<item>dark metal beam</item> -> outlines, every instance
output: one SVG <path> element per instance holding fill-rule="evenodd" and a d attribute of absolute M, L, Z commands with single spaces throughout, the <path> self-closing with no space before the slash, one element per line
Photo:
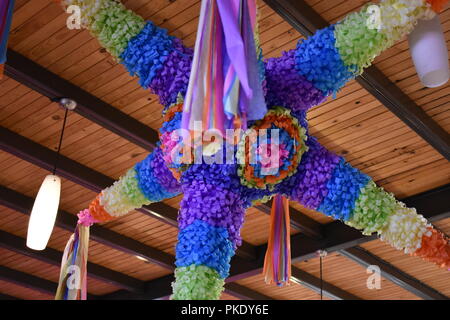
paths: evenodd
<path fill-rule="evenodd" d="M 132 255 L 139 256 L 166 269 L 173 270 L 175 258 L 169 254 L 149 246 L 143 244 L 138 241 L 115 232 L 98 225 L 95 225 L 90 228 L 90 238 L 98 242 L 115 249 Z M 15 191 L 0 185 L 0 204 L 11 209 L 24 214 L 29 215 L 31 211 L 34 202 L 32 198 L 26 196 Z M 63 210 L 59 210 L 55 225 L 72 233 L 77 223 L 77 217 Z"/>
<path fill-rule="evenodd" d="M 432 146 L 448 160 L 450 160 L 450 135 L 441 127 L 419 106 L 410 98 L 396 85 L 392 82 L 375 66 L 371 66 L 360 76 L 356 78 L 356 81 L 384 105 L 401 120 Z M 310 36 L 320 29 L 327 27 L 330 24 L 316 12 L 303 0 L 264 0 L 269 6 L 289 23 L 298 31 L 306 37 Z"/>
<path fill-rule="evenodd" d="M 380 268 L 382 276 L 403 288 L 426 300 L 448 300 L 449 298 L 436 290 L 423 283 L 403 272 L 387 262 L 360 247 L 353 247 L 339 252 L 344 256 L 347 257 L 365 267 L 366 268 L 371 265 L 375 265 Z"/>
<path fill-rule="evenodd" d="M 273 298 L 255 291 L 254 291 L 236 283 L 227 283 L 226 285 L 225 283 L 225 288 L 224 292 L 242 300 L 273 300 Z"/>
<path fill-rule="evenodd" d="M 56 153 L 47 148 L 0 126 L 0 149 L 38 166 L 46 170 L 52 170 Z M 103 189 L 113 184 L 115 180 L 64 156 L 60 155 L 58 162 L 57 174 L 80 185 L 96 192 L 100 192 Z M 177 227 L 177 222 L 178 210 L 162 202 L 154 203 L 137 210 L 143 213 L 173 226 Z M 253 260 L 256 258 L 255 253 L 251 245 L 245 243 L 237 250 L 237 254 L 246 259 Z M 173 266 L 173 259 L 168 258 L 166 254 L 159 255 L 154 252 L 154 255 L 158 257 L 154 262 L 160 264 L 161 260 L 166 267 Z M 108 229 L 95 227 L 90 230 L 95 230 L 104 235 L 108 233 Z M 108 246 L 117 242 L 111 241 Z M 76 224 L 73 223 L 71 231 Z M 32 204 L 27 208 L 31 209 Z"/>
<path fill-rule="evenodd" d="M 292 275 L 291 280 L 308 288 L 320 294 L 322 288 L 323 295 L 335 300 L 360 300 L 362 299 L 329 283 L 325 281 L 322 282 L 322 286 L 320 279 L 304 271 L 294 267 L 292 267 Z"/>
<path fill-rule="evenodd" d="M 60 266 L 63 253 L 51 248 L 46 248 L 45 250 L 39 251 L 33 250 L 26 247 L 26 239 L 10 234 L 4 231 L 0 230 L 0 247 L 29 257 L 58 267 Z M 87 264 L 88 277 L 90 277 L 130 291 L 141 292 L 143 289 L 144 282 L 121 273 L 93 263 L 89 262 Z"/>
<path fill-rule="evenodd" d="M 53 296 L 55 295 L 58 285 L 57 283 L 41 278 L 22 272 L 3 266 L 0 266 L 0 280 L 15 284 L 29 289 Z M 96 300 L 99 296 L 88 294 L 87 297 L 88 300 Z"/>
<path fill-rule="evenodd" d="M 419 208 L 423 208 L 424 212 L 429 218 L 427 219 L 431 222 L 442 220 L 446 218 L 450 217 L 450 184 L 448 184 L 438 188 L 415 195 L 402 200 L 408 207 Z M 421 210 L 419 212 L 423 214 Z"/>
<path fill-rule="evenodd" d="M 55 295 L 57 288 L 57 283 L 44 279 L 40 278 L 15 270 L 8 268 L 4 266 L 0 266 L 0 279 L 24 287 L 46 294 Z"/>
<path fill-rule="evenodd" d="M 153 130 L 142 123 L 94 96 L 75 85 L 51 72 L 27 58 L 9 48 L 7 54 L 9 60 L 5 65 L 5 74 L 9 77 L 27 86 L 33 90 L 52 100 L 64 97 L 73 99 L 77 102 L 77 106 L 74 111 L 84 117 L 117 134 L 135 144 L 151 152 L 159 140 L 157 131 Z"/>
<path fill-rule="evenodd" d="M 5 294 L 0 293 L 0 300 L 20 300 L 22 299 Z"/>

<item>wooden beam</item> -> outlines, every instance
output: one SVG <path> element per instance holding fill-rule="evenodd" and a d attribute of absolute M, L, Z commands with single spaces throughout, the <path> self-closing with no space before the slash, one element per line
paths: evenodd
<path fill-rule="evenodd" d="M 66 80 L 51 72 L 27 58 L 9 48 L 7 53 L 8 61 L 5 65 L 5 74 L 9 77 L 19 82 L 53 101 L 63 97 L 72 99 L 77 102 L 77 108 L 73 111 L 84 117 L 117 134 L 135 144 L 151 152 L 159 140 L 157 131 L 152 129 L 130 116 L 117 109 Z"/>
<path fill-rule="evenodd" d="M 382 276 L 403 288 L 424 299 L 429 300 L 449 300 L 449 298 L 443 294 L 407 274 L 398 269 L 389 263 L 374 255 L 360 247 L 354 247 L 339 251 L 342 255 L 358 263 L 366 268 L 372 265 L 378 266 L 380 268 Z"/>
<path fill-rule="evenodd" d="M 141 257 L 168 270 L 173 270 L 175 260 L 172 255 L 143 244 L 133 239 L 117 233 L 99 225 L 95 225 L 90 228 L 90 238 L 105 245 L 125 253 Z M 0 186 L 0 204 L 23 214 L 30 215 L 34 200 L 31 198 L 3 186 Z M 57 226 L 72 233 L 77 223 L 77 217 L 63 210 L 59 210 L 56 221 Z"/>
<path fill-rule="evenodd" d="M 62 257 L 63 253 L 51 248 L 47 248 L 41 251 L 33 250 L 26 247 L 26 239 L 14 235 L 1 230 L 0 231 L 0 247 L 52 265 L 55 266 L 60 267 Z M 141 292 L 143 289 L 144 282 L 121 273 L 93 263 L 89 262 L 87 264 L 88 277 L 116 286 L 129 291 Z"/>
<path fill-rule="evenodd" d="M 356 81 L 384 105 L 402 121 L 439 152 L 448 160 L 450 160 L 450 135 L 441 127 L 419 106 L 410 98 L 396 85 L 392 82 L 375 66 L 371 66 L 360 76 L 356 78 Z M 306 37 L 313 35 L 317 30 L 329 26 L 329 23 L 316 12 L 303 0 L 264 0 L 270 7 L 289 23 L 299 32 Z"/>
<path fill-rule="evenodd" d="M 14 155 L 19 158 L 34 164 L 46 170 L 52 170 L 56 152 L 17 134 L 3 127 L 0 127 L 0 149 Z M 62 155 L 60 155 L 58 162 L 57 174 L 86 188 L 99 193 L 103 189 L 113 184 L 115 180 Z M 137 210 L 143 213 L 173 226 L 177 227 L 177 222 L 178 210 L 162 202 L 154 203 Z M 243 242 L 243 245 L 237 250 L 236 254 L 248 260 L 254 260 L 256 257 L 252 246 Z M 160 261 L 170 262 L 167 257 Z M 106 229 L 100 229 L 104 234 Z M 71 226 L 74 228 L 75 224 Z"/>

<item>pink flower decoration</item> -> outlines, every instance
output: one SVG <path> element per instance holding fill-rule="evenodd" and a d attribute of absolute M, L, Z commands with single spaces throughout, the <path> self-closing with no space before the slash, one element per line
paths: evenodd
<path fill-rule="evenodd" d="M 91 226 L 95 223 L 99 222 L 98 220 L 94 219 L 90 213 L 89 209 L 86 209 L 81 211 L 77 214 L 79 221 L 78 219 L 78 224 L 80 224 L 86 227 L 90 227 Z"/>
<path fill-rule="evenodd" d="M 257 154 L 261 156 L 260 161 L 263 168 L 268 169 L 276 169 L 282 166 L 283 162 L 289 155 L 289 153 L 284 144 L 275 145 L 275 149 L 271 144 L 260 144 L 257 149 Z M 272 156 L 272 148 L 274 149 L 274 153 Z M 275 161 L 278 160 L 278 164 L 277 161 Z"/>

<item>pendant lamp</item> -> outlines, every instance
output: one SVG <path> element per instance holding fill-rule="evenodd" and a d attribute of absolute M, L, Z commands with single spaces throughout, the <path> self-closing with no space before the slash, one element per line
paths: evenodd
<path fill-rule="evenodd" d="M 438 14 L 432 20 L 420 20 L 418 24 L 413 31 L 408 37 L 409 45 L 413 61 L 420 79 L 424 86 L 432 88 L 442 86 L 448 81 L 450 76 L 448 51 L 445 38 L 442 29 Z"/>
<path fill-rule="evenodd" d="M 70 99 L 64 98 L 55 100 L 65 109 L 65 114 L 61 133 L 52 174 L 45 177 L 36 197 L 29 220 L 26 246 L 34 250 L 45 250 L 54 226 L 59 206 L 61 186 L 61 180 L 56 174 L 57 165 L 59 158 L 68 112 L 68 111 L 76 108 L 76 102 Z"/>

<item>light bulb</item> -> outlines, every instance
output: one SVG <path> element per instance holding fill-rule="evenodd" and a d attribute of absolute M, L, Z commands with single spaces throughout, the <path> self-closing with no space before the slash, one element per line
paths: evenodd
<path fill-rule="evenodd" d="M 53 229 L 55 222 L 60 200 L 61 182 L 60 178 L 55 175 L 47 175 L 44 180 L 38 192 L 32 210 L 29 221 L 27 237 L 27 247 L 36 250 L 44 250 L 46 247 Z"/>
<path fill-rule="evenodd" d="M 420 20 L 418 24 L 413 31 L 408 37 L 409 45 L 416 70 L 421 82 L 427 87 L 433 88 L 438 87 L 446 83 L 449 79 L 450 75 L 448 58 L 448 52 L 446 42 L 439 19 L 439 16 L 436 15 L 432 20 Z"/>

